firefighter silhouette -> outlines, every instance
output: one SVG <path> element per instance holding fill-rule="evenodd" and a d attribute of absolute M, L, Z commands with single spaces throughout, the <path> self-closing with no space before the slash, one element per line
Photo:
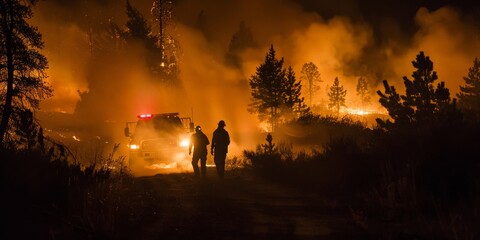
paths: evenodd
<path fill-rule="evenodd" d="M 189 151 L 189 155 L 191 155 L 192 151 L 192 146 L 193 148 L 192 164 L 195 175 L 195 176 L 200 177 L 200 172 L 202 177 L 206 177 L 206 169 L 207 171 L 206 164 L 207 156 L 208 152 L 207 147 L 210 143 L 208 137 L 203 133 L 201 127 L 196 125 L 195 129 L 195 133 L 191 136 L 190 140 Z M 198 164 L 199 159 L 200 161 L 201 167 L 201 173 L 200 170 Z"/>
<path fill-rule="evenodd" d="M 229 133 L 224 129 L 226 125 L 224 121 L 220 119 L 217 129 L 213 133 L 211 149 L 211 153 L 214 157 L 214 161 L 216 166 L 218 176 L 222 178 L 224 177 L 225 163 L 226 156 L 228 152 L 228 148 L 230 141 Z"/>

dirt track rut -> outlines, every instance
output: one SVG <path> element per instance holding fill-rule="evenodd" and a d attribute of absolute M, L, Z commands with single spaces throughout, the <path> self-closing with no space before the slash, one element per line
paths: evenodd
<path fill-rule="evenodd" d="M 161 174 L 149 177 L 142 177 L 137 180 L 139 186 L 153 192 L 155 216 L 151 224 L 145 224 L 138 235 L 139 239 L 323 239 L 352 239 L 362 230 L 353 223 L 349 214 L 340 208 L 328 204 L 319 197 L 305 195 L 291 189 L 244 174 L 228 175 L 225 179 L 221 180 L 216 176 L 213 169 L 209 169 L 207 179 L 195 179 L 191 173 L 175 174 Z"/>

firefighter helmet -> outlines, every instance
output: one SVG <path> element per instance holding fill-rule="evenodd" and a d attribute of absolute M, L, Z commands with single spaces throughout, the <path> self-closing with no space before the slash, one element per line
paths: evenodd
<path fill-rule="evenodd" d="M 225 120 L 220 120 L 218 124 L 219 127 L 225 127 L 226 125 L 224 121 Z"/>

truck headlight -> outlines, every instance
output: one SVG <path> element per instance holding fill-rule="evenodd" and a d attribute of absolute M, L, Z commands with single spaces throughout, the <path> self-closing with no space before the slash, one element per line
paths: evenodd
<path fill-rule="evenodd" d="M 130 144 L 130 146 L 129 146 L 131 150 L 138 150 L 139 149 L 139 145 L 135 144 Z"/>

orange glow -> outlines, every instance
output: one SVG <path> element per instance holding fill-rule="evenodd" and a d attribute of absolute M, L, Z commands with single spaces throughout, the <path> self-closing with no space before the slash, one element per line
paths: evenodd
<path fill-rule="evenodd" d="M 261 122 L 259 125 L 260 129 L 264 130 L 263 131 L 267 133 L 270 132 L 271 124 L 267 122 Z"/>
<path fill-rule="evenodd" d="M 402 76 L 411 76 L 412 70 L 411 62 L 419 50 L 423 50 L 434 62 L 440 81 L 445 81 L 452 97 L 458 92 L 459 85 L 480 48 L 479 36 L 480 30 L 453 8 L 443 7 L 433 11 L 422 8 L 412 15 L 419 29 L 406 39 L 396 23 L 385 22 L 382 33 L 375 32 L 375 24 L 333 14 L 327 18 L 314 11 L 307 10 L 295 0 L 279 1 L 274 0 L 250 1 L 183 0 L 175 5 L 176 30 L 181 51 L 179 62 L 179 85 L 172 87 L 164 87 L 158 78 L 152 76 L 151 70 L 146 63 L 147 50 L 140 46 L 127 46 L 123 41 L 112 39 L 102 27 L 107 19 L 123 30 L 126 18 L 124 1 L 104 1 L 103 5 L 94 1 L 66 1 L 60 5 L 57 1 L 39 1 L 31 24 L 38 26 L 46 46 L 42 51 L 49 61 L 48 82 L 52 87 L 54 96 L 41 103 L 41 111 L 67 112 L 73 116 L 71 121 L 57 121 L 61 123 L 69 123 L 71 127 L 86 126 L 82 133 L 58 132 L 58 138 L 83 143 L 93 136 L 107 136 L 111 143 L 122 143 L 125 153 L 131 150 L 123 131 L 125 122 L 134 121 L 138 113 L 178 112 L 183 116 L 192 117 L 195 125 L 200 125 L 210 140 L 220 118 L 225 120 L 232 139 L 228 155 L 241 154 L 243 150 L 264 142 L 264 133 L 272 131 L 269 123 L 259 121 L 256 115 L 247 111 L 251 96 L 248 80 L 263 61 L 268 48 L 273 44 L 278 56 L 285 59 L 284 67 L 292 66 L 298 79 L 303 63 L 312 62 L 318 66 L 323 82 L 313 101 L 317 106 L 326 105 L 328 88 L 337 75 L 347 91 L 346 99 L 348 108 L 340 110 L 342 115 L 354 115 L 363 118 L 373 118 L 375 114 L 386 114 L 386 110 L 379 105 L 376 90 L 383 90 L 381 80 L 386 79 L 402 93 L 403 89 Z M 225 63 L 225 56 L 231 40 L 241 21 L 245 21 L 252 34 L 256 44 L 237 51 L 239 66 L 232 66 Z M 364 76 L 368 80 L 372 103 L 368 106 L 359 105 L 355 89 L 358 76 Z M 152 1 L 135 1 L 145 18 L 150 19 L 149 11 Z M 197 23 L 200 11 L 208 13 L 208 20 L 200 28 Z M 388 41 L 379 43 L 377 34 L 386 34 Z M 316 114 L 329 114 L 325 106 L 321 106 Z M 178 144 L 186 146 L 186 139 Z M 82 13 L 81 17 L 77 17 L 76 13 Z M 166 62 L 158 62 L 162 67 Z"/>
<path fill-rule="evenodd" d="M 342 113 L 347 114 L 357 115 L 361 116 L 370 114 L 375 113 L 375 111 L 367 109 L 353 108 L 345 108 L 341 110 Z"/>
<path fill-rule="evenodd" d="M 147 118 L 151 118 L 154 116 L 151 114 L 141 114 L 137 116 L 138 118 L 143 119 Z"/>
<path fill-rule="evenodd" d="M 130 144 L 129 147 L 131 150 L 138 150 L 139 149 L 139 145 L 135 144 Z"/>

